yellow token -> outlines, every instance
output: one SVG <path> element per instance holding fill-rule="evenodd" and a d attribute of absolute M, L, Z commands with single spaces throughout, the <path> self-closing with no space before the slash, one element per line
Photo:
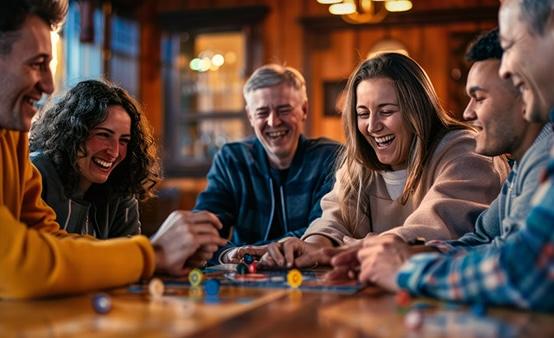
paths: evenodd
<path fill-rule="evenodd" d="M 188 279 L 191 285 L 191 286 L 195 287 L 199 286 L 202 282 L 203 278 L 203 274 L 201 271 L 201 270 L 194 268 L 196 269 L 191 270 L 188 276 Z"/>
<path fill-rule="evenodd" d="M 155 298 L 157 298 L 163 296 L 165 289 L 165 288 L 164 284 L 162 280 L 158 278 L 152 278 L 148 285 L 149 295 Z"/>
<path fill-rule="evenodd" d="M 290 287 L 295 288 L 297 288 L 301 286 L 302 282 L 302 275 L 300 271 L 296 269 L 293 269 L 288 272 L 287 277 L 287 281 Z"/>

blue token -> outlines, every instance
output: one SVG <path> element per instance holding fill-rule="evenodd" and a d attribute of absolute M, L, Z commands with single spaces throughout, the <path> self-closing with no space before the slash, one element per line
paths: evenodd
<path fill-rule="evenodd" d="M 111 311 L 112 307 L 112 303 L 111 298 L 108 294 L 104 293 L 96 293 L 92 298 L 91 302 L 94 309 L 96 313 L 103 314 L 105 314 Z"/>
<path fill-rule="evenodd" d="M 481 317 L 485 315 L 486 313 L 486 306 L 482 303 L 477 303 L 471 306 L 471 313 L 476 316 L 479 317 Z"/>
<path fill-rule="evenodd" d="M 253 256 L 249 254 L 245 254 L 243 257 L 243 262 L 247 264 L 248 265 L 249 265 L 254 262 L 254 258 Z"/>
<path fill-rule="evenodd" d="M 208 279 L 204 284 L 204 290 L 206 294 L 210 296 L 214 296 L 219 294 L 220 287 L 220 283 L 218 280 L 214 279 Z"/>

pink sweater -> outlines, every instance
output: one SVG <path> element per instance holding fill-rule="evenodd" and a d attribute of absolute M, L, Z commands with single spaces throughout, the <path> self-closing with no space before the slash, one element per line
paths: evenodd
<path fill-rule="evenodd" d="M 337 178 L 334 189 L 321 199 L 322 216 L 311 223 L 304 235 L 303 239 L 316 234 L 326 236 L 337 244 L 342 245 L 344 235 L 361 239 L 369 233 L 394 234 L 409 242 L 419 237 L 426 239 L 453 239 L 473 230 L 474 220 L 497 196 L 509 170 L 507 163 L 502 157 L 491 158 L 474 153 L 475 142 L 473 132 L 466 130 L 456 130 L 446 134 L 437 147 L 423 172 L 421 181 L 404 206 L 400 202 L 400 198 L 392 200 L 388 194 L 384 180 L 380 172 L 375 174 L 367 189 L 370 199 L 370 213 L 360 211 L 357 224 L 346 224 L 341 215 L 337 193 L 340 188 L 340 177 L 345 174 L 342 168 L 337 171 Z M 352 206 L 351 213 L 356 214 L 356 201 L 345 201 Z"/>

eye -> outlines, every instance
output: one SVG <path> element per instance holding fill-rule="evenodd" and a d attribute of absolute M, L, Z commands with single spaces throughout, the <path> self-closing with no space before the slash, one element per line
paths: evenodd
<path fill-rule="evenodd" d="M 360 119 L 365 119 L 369 117 L 369 111 L 365 110 L 358 110 L 357 113 L 357 117 Z"/>
<path fill-rule="evenodd" d="M 260 119 L 267 118 L 267 117 L 269 114 L 269 112 L 267 111 L 258 111 L 255 113 L 255 117 Z"/>
<path fill-rule="evenodd" d="M 120 143 L 127 145 L 130 143 L 130 139 L 128 138 L 122 138 L 121 140 L 120 138 Z"/>

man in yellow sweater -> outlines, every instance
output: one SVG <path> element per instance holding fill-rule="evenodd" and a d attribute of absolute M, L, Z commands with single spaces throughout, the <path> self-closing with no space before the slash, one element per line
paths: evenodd
<path fill-rule="evenodd" d="M 35 104 L 43 94 L 52 94 L 54 87 L 49 65 L 52 57 L 50 34 L 53 28 L 62 22 L 67 12 L 67 0 L 2 0 L 0 7 L 0 254 L 0 298 L 23 298 L 76 293 L 124 285 L 152 275 L 154 271 L 182 275 L 188 271 L 186 265 L 188 259 L 215 252 L 217 246 L 226 243 L 219 236 L 217 230 L 221 225 L 217 218 L 208 213 L 174 212 L 151 239 L 141 236 L 100 241 L 87 237 L 71 235 L 59 230 L 54 213 L 41 198 L 41 180 L 38 172 L 29 161 L 27 133 L 36 110 Z"/>

